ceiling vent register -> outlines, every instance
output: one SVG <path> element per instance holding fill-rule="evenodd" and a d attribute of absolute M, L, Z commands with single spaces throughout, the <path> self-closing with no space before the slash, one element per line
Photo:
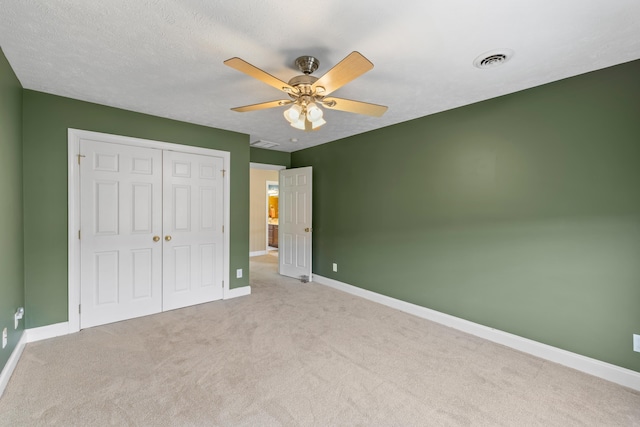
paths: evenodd
<path fill-rule="evenodd" d="M 509 49 L 499 49 L 487 52 L 486 52 L 476 58 L 473 63 L 475 67 L 482 69 L 493 68 L 502 65 L 510 60 L 513 56 L 514 52 Z"/>
<path fill-rule="evenodd" d="M 257 141 L 252 142 L 251 141 L 250 146 L 254 147 L 263 148 L 271 148 L 280 145 L 280 144 L 273 142 L 261 140 L 257 140 Z"/>

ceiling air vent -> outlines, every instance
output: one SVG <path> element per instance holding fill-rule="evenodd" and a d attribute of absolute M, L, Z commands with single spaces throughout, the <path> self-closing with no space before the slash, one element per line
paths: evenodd
<path fill-rule="evenodd" d="M 250 143 L 250 146 L 255 147 L 261 148 L 265 148 L 265 149 L 274 147 L 280 145 L 280 144 L 273 142 L 261 140 L 260 140 Z"/>
<path fill-rule="evenodd" d="M 475 67 L 482 69 L 493 68 L 501 65 L 505 63 L 510 60 L 514 53 L 511 49 L 497 49 L 492 51 L 486 52 L 476 58 L 473 63 Z"/>

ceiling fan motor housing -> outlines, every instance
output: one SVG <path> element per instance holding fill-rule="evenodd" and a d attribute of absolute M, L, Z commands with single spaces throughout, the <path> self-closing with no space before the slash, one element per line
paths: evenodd
<path fill-rule="evenodd" d="M 319 64 L 319 60 L 312 56 L 302 56 L 295 59 L 295 64 L 298 69 L 305 74 L 310 74 L 317 70 Z"/>
<path fill-rule="evenodd" d="M 305 75 L 296 76 L 289 80 L 288 84 L 293 87 L 297 89 L 299 95 L 311 95 L 313 91 L 311 86 L 319 79 L 315 77 L 310 75 L 305 74 Z"/>
<path fill-rule="evenodd" d="M 316 95 L 312 86 L 318 79 L 317 77 L 309 75 L 318 68 L 319 62 L 315 57 L 309 56 L 301 56 L 296 59 L 295 64 L 300 71 L 304 73 L 303 75 L 296 76 L 289 80 L 288 84 L 296 89 L 297 93 L 289 93 L 289 96 L 293 99 L 300 102 L 305 106 L 308 102 L 312 102 Z"/>

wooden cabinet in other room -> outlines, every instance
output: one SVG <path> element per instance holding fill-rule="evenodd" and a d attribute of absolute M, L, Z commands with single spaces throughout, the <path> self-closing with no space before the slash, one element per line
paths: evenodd
<path fill-rule="evenodd" d="M 275 225 L 269 224 L 268 229 L 268 246 L 273 247 L 278 247 L 278 225 Z"/>

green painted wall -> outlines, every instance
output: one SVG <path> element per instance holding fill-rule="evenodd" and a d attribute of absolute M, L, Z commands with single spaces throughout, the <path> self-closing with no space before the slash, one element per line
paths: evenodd
<path fill-rule="evenodd" d="M 31 328 L 66 321 L 68 316 L 67 281 L 67 129 L 72 128 L 129 136 L 227 151 L 231 153 L 231 227 L 230 272 L 240 268 L 248 272 L 249 264 L 249 139 L 247 135 L 215 129 L 46 94 L 25 89 L 23 98 L 24 194 L 25 256 L 25 295 L 28 317 L 26 327 Z M 248 273 L 243 279 L 237 279 L 232 274 L 230 288 L 248 285 Z"/>
<path fill-rule="evenodd" d="M 285 166 L 289 169 L 291 162 L 291 153 L 284 152 L 251 147 L 250 150 L 250 161 L 256 163 L 268 164 Z"/>
<path fill-rule="evenodd" d="M 8 330 L 8 346 L 0 350 L 0 371 L 2 370 L 20 338 L 23 332 L 24 321 L 20 322 L 18 330 L 14 330 L 14 313 L 18 307 L 24 306 L 23 212 L 22 155 L 22 87 L 15 75 L 1 49 L 0 50 L 0 199 L 1 203 L 0 214 L 0 232 L 3 236 L 0 240 L 0 333 L 5 326 Z"/>
<path fill-rule="evenodd" d="M 314 166 L 313 267 L 314 273 L 640 372 L 640 354 L 632 351 L 632 333 L 640 333 L 640 61 L 628 63 L 293 153 L 292 167 Z M 338 263 L 338 274 L 331 271 L 332 262 Z"/>

